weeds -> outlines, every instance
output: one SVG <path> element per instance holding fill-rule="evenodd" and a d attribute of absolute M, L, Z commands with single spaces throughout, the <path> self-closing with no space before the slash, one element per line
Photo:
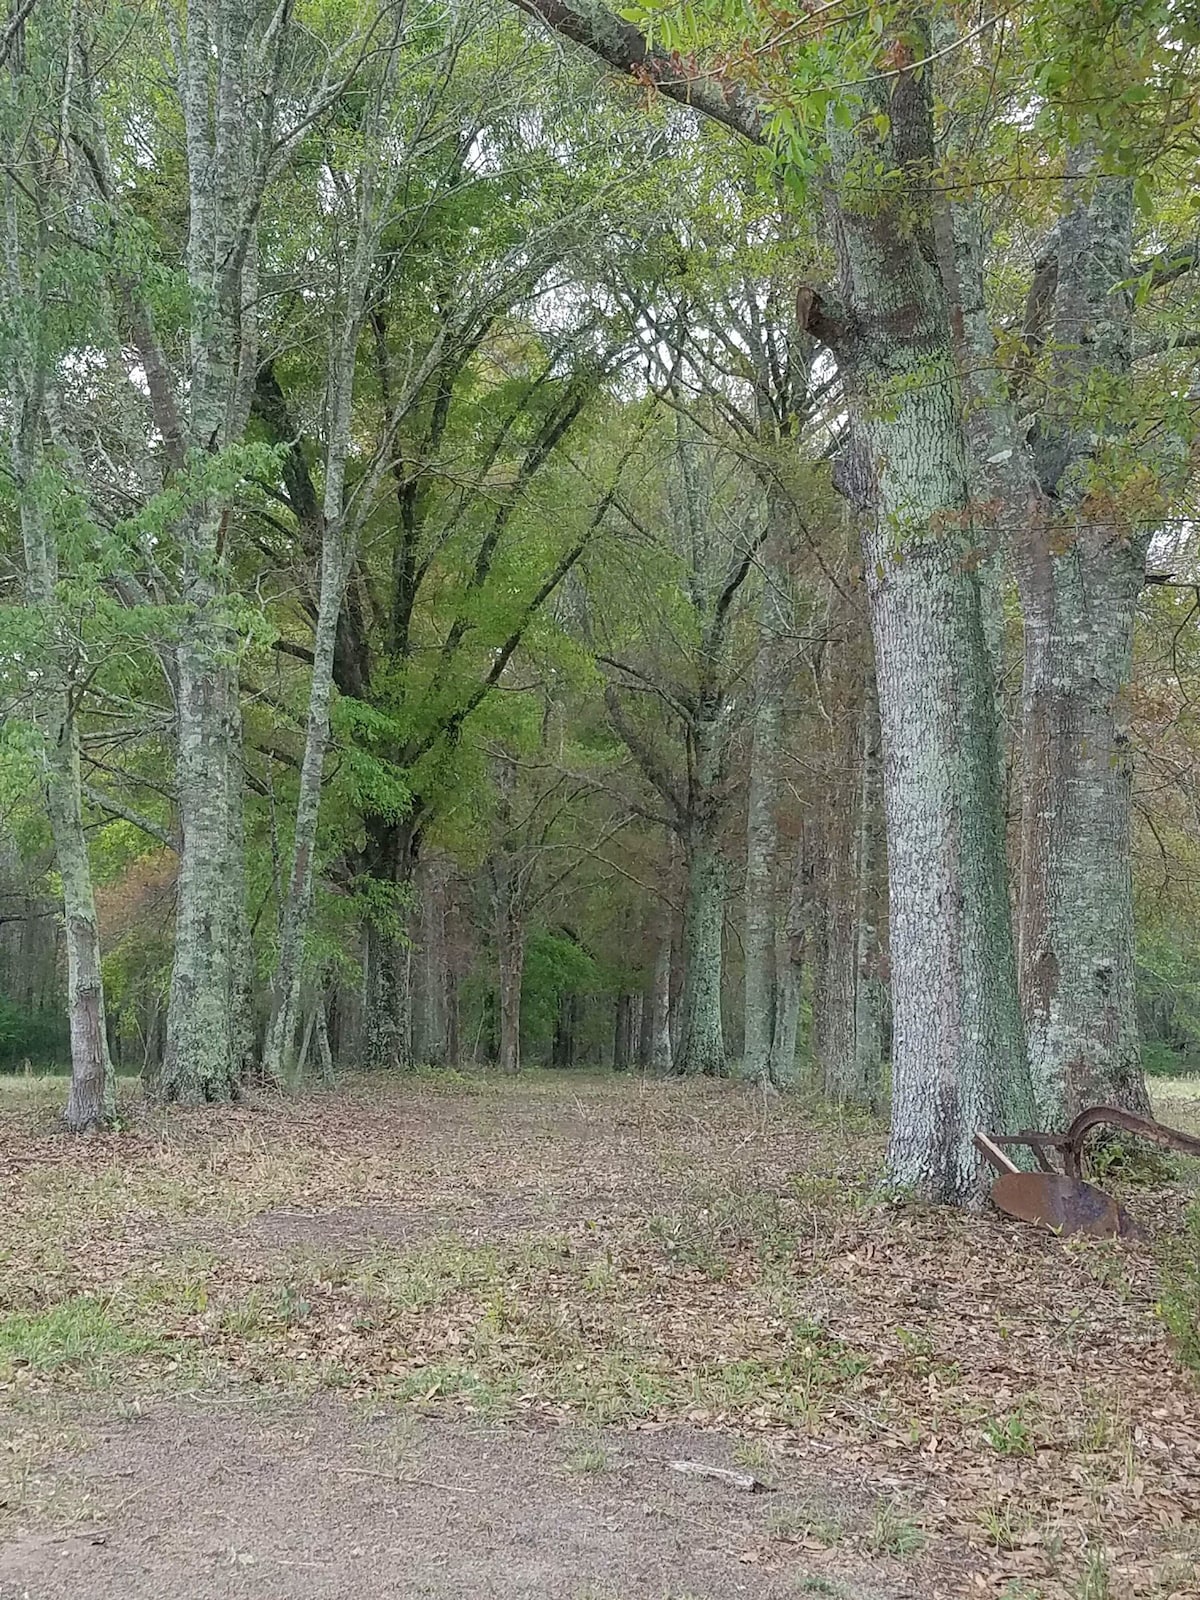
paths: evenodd
<path fill-rule="evenodd" d="M 992 1417 L 984 1422 L 982 1430 L 984 1437 L 993 1450 L 1000 1455 L 1023 1457 L 1035 1454 L 1035 1441 L 1027 1420 L 1019 1412 L 1005 1417 Z"/>
<path fill-rule="evenodd" d="M 919 1553 L 927 1543 L 927 1535 L 906 1513 L 900 1503 L 895 1500 L 881 1501 L 877 1508 L 867 1538 L 867 1546 L 875 1555 L 890 1555 L 902 1558 L 909 1558 Z"/>

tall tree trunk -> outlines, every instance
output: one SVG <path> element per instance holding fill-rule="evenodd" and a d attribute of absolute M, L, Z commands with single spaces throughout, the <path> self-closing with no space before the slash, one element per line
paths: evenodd
<path fill-rule="evenodd" d="M 1135 999 L 1131 847 L 1132 754 L 1124 709 L 1138 596 L 1144 581 L 1148 534 L 1124 513 L 1119 492 L 1093 488 L 1092 465 L 1108 444 L 1113 427 L 1090 390 L 1098 373 L 1108 385 L 1127 379 L 1130 361 L 1132 196 L 1128 181 L 1102 180 L 1089 187 L 1081 176 L 1059 236 L 1054 326 L 1054 393 L 1034 440 L 1034 457 L 1046 498 L 1018 548 L 1017 568 L 1024 620 L 1022 855 L 1020 882 L 1020 970 L 1033 1082 L 1041 1122 L 1059 1128 L 1085 1104 L 1108 1101 L 1146 1114 L 1150 1106 L 1142 1073 Z"/>
<path fill-rule="evenodd" d="M 683 989 L 681 1001 L 680 1038 L 673 1066 L 679 1075 L 723 1075 L 727 1068 L 722 1021 L 722 943 L 725 897 L 725 863 L 714 840 L 702 835 L 688 841 L 687 882 L 683 932 Z"/>
<path fill-rule="evenodd" d="M 459 1065 L 461 1053 L 460 1034 L 460 1018 L 458 974 L 452 965 L 448 963 L 445 974 L 445 1063 L 453 1068 Z"/>
<path fill-rule="evenodd" d="M 67 968 L 67 997 L 72 1072 L 64 1124 L 71 1132 L 83 1132 L 109 1124 L 115 1113 L 115 1080 L 108 1047 L 98 922 L 82 815 L 79 736 L 69 684 L 61 680 L 55 658 L 68 642 L 55 636 L 61 624 L 56 592 L 57 562 L 50 532 L 36 502 L 26 449 L 18 443 L 12 453 L 19 495 L 26 568 L 26 598 L 40 609 L 52 639 L 45 663 L 46 688 L 38 705 L 47 806 L 62 892 Z"/>
<path fill-rule="evenodd" d="M 902 70 L 893 80 L 873 86 L 867 98 L 886 118 L 887 134 L 832 129 L 844 312 L 827 311 L 815 294 L 801 309 L 809 329 L 832 344 L 846 377 L 857 437 L 865 451 L 875 516 L 866 519 L 864 550 L 879 680 L 888 840 L 893 1011 L 893 1117 L 888 1163 L 892 1182 L 938 1200 L 963 1203 L 978 1197 L 981 1173 L 972 1137 L 978 1128 L 1014 1131 L 1032 1115 L 1008 903 L 994 707 L 979 585 L 963 523 L 968 496 L 966 439 L 944 288 L 936 264 L 928 177 L 934 159 L 928 77 Z M 899 175 L 870 205 L 855 203 L 864 140 L 879 142 L 871 153 Z"/>
<path fill-rule="evenodd" d="M 223 658 L 222 643 L 203 610 L 184 624 L 184 637 L 175 651 L 178 725 L 176 775 L 182 838 L 177 895 L 175 948 L 167 1024 L 167 1043 L 157 1089 L 163 1101 L 190 1104 L 226 1101 L 238 1092 L 232 1024 L 234 940 L 243 885 L 233 868 L 231 845 L 230 672 Z"/>
<path fill-rule="evenodd" d="M 321 565 L 305 743 L 298 788 L 291 869 L 281 916 L 278 959 L 272 981 L 272 1006 L 265 1053 L 266 1075 L 279 1081 L 290 1078 L 300 1011 L 304 944 L 311 916 L 322 773 L 329 736 L 337 638 L 344 597 L 357 546 L 356 525 L 347 525 L 344 501 L 346 467 L 350 444 L 355 358 L 363 317 L 366 288 L 379 225 L 360 210 L 357 233 L 340 295 L 334 335 L 331 340 L 325 380 L 326 443 L 323 498 L 319 518 Z"/>
<path fill-rule="evenodd" d="M 277 1082 L 289 1081 L 293 1074 L 297 1031 L 300 1019 L 304 945 L 311 914 L 322 774 L 329 735 L 335 646 L 338 623 L 352 552 L 336 528 L 322 542 L 320 595 L 314 641 L 305 745 L 298 787 L 291 869 L 281 914 L 278 958 L 272 980 L 272 1006 L 264 1055 L 264 1075 Z"/>
<path fill-rule="evenodd" d="M 761 1082 L 770 1081 L 773 1041 L 777 1018 L 776 931 L 776 875 L 778 844 L 777 804 L 779 747 L 786 673 L 784 662 L 787 623 L 786 574 L 781 557 L 782 528 L 776 527 L 768 537 L 765 551 L 754 691 L 755 696 L 748 791 L 744 934 L 744 1027 L 743 1072 Z M 768 516 L 778 523 L 782 517 L 769 492 Z"/>

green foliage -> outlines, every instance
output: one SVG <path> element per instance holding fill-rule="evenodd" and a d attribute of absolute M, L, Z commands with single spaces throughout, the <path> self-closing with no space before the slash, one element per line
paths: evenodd
<path fill-rule="evenodd" d="M 33 1067 L 45 1068 L 69 1059 L 70 1044 L 66 1018 L 61 1009 L 29 1011 L 0 994 L 0 1071 L 16 1071 L 27 1059 Z"/>
<path fill-rule="evenodd" d="M 565 935 L 543 928 L 534 931 L 528 938 L 522 981 L 521 1018 L 523 1042 L 527 1042 L 531 1054 L 548 1052 L 564 998 L 595 993 L 601 986 L 600 972 L 593 957 L 575 941 Z"/>

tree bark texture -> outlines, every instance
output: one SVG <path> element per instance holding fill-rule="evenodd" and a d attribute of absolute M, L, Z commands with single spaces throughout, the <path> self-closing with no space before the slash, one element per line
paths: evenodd
<path fill-rule="evenodd" d="M 800 1023 L 803 1001 L 803 977 L 806 954 L 810 943 L 813 917 L 812 870 L 806 839 L 802 838 L 795 847 L 786 913 L 778 935 L 776 967 L 778 981 L 777 1020 L 773 1044 L 772 1081 L 780 1085 L 795 1082 Z"/>
<path fill-rule="evenodd" d="M 705 836 L 689 841 L 683 936 L 683 990 L 681 1000 L 680 1037 L 673 1068 L 680 1075 L 723 1075 L 727 1069 L 722 1020 L 722 941 L 725 899 L 725 863 L 715 842 Z"/>
<path fill-rule="evenodd" d="M 777 978 L 775 961 L 777 926 L 776 893 L 778 830 L 779 749 L 787 671 L 786 666 L 788 615 L 786 571 L 781 558 L 781 512 L 769 502 L 768 515 L 777 523 L 765 546 L 754 691 L 754 703 L 747 805 L 747 833 L 743 939 L 744 961 L 744 1010 L 743 1073 L 761 1082 L 771 1081 L 774 1037 L 777 1020 Z"/>
<path fill-rule="evenodd" d="M 1033 442 L 1044 498 L 1016 552 L 1024 623 L 1022 853 L 1020 880 L 1019 956 L 1030 1065 L 1041 1122 L 1062 1128 L 1084 1104 L 1107 1101 L 1146 1115 L 1149 1102 L 1142 1073 L 1134 987 L 1134 935 L 1131 860 L 1132 754 L 1126 710 L 1137 602 L 1144 581 L 1149 532 L 1124 509 L 1119 489 L 1104 481 L 1102 460 L 1110 426 L 1089 386 L 1126 379 L 1130 362 L 1132 197 L 1127 181 L 1081 182 L 1060 231 L 1054 323 L 1053 397 Z"/>
<path fill-rule="evenodd" d="M 517 1074 L 520 1069 L 521 994 L 525 949 L 525 933 L 519 894 L 511 876 L 502 871 L 498 874 L 496 900 L 496 934 L 498 969 L 499 1067 L 505 1074 Z"/>
<path fill-rule="evenodd" d="M 182 837 L 177 895 L 176 933 L 167 1024 L 167 1044 L 156 1088 L 161 1100 L 189 1104 L 227 1101 L 238 1092 L 232 1020 L 235 984 L 234 948 L 244 883 L 235 870 L 231 840 L 233 778 L 229 740 L 231 721 L 230 697 L 235 691 L 217 630 L 203 614 L 191 618 L 175 654 L 177 677 L 177 738 L 176 777 Z"/>
<path fill-rule="evenodd" d="M 1007 893 L 994 708 L 978 576 L 970 562 L 967 447 L 944 288 L 938 269 L 926 180 L 933 154 L 928 79 L 905 72 L 873 90 L 890 122 L 880 155 L 901 177 L 869 206 L 855 198 L 856 164 L 868 134 L 835 130 L 832 143 L 839 196 L 837 222 L 844 311 L 827 321 L 818 304 L 807 325 L 832 343 L 848 382 L 854 427 L 869 464 L 874 516 L 867 516 L 863 544 L 878 668 L 888 842 L 893 1029 L 893 1112 L 888 1164 L 892 1182 L 939 1200 L 964 1204 L 980 1192 L 980 1163 L 972 1142 L 977 1128 L 1015 1131 L 1032 1114 Z"/>

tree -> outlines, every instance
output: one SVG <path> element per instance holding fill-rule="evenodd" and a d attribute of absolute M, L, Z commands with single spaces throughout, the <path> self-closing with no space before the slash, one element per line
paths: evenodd
<path fill-rule="evenodd" d="M 88 668 L 68 616 L 61 587 L 56 521 L 70 515 L 69 494 L 47 451 L 57 363 L 63 359 L 61 319 L 56 326 L 50 311 L 56 263 L 47 260 L 46 239 L 66 198 L 57 191 L 55 149 L 43 123 L 45 73 L 58 63 L 43 58 L 40 38 L 26 42 L 21 17 L 10 22 L 0 115 L 6 150 L 22 152 L 20 174 L 11 159 L 4 160 L 0 214 L 3 269 L 1 307 L 8 455 L 24 555 L 24 597 L 36 621 L 24 645 L 34 663 L 32 695 L 47 807 L 61 886 L 67 957 L 67 998 L 71 1051 L 71 1085 L 63 1122 L 71 1132 L 90 1131 L 111 1121 L 115 1112 L 115 1080 L 109 1055 L 99 933 L 83 815 L 78 706 Z"/>

